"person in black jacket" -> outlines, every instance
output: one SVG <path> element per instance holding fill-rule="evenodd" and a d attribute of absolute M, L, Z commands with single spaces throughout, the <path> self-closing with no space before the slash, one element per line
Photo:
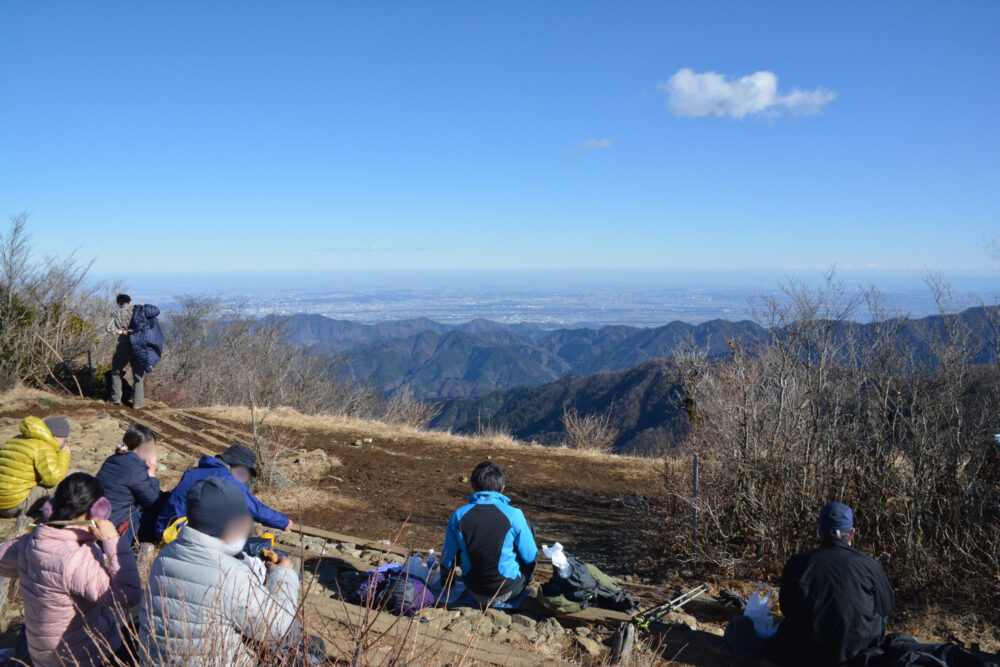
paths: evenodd
<path fill-rule="evenodd" d="M 96 477 L 112 507 L 110 520 L 128 541 L 154 541 L 154 523 L 160 507 L 169 494 L 161 492 L 156 473 L 158 463 L 155 437 L 149 428 L 141 424 L 134 424 L 126 432 L 114 455 L 106 459 Z"/>
<path fill-rule="evenodd" d="M 888 617 L 894 609 L 894 595 L 887 577 L 877 561 L 851 546 L 855 534 L 853 512 L 846 504 L 834 502 L 824 506 L 820 514 L 818 532 L 821 543 L 820 548 L 792 557 L 786 565 L 782 577 L 779 603 L 784 618 L 776 635 L 772 659 L 782 665 L 821 667 L 843 665 L 865 650 L 879 643 L 885 634 Z"/>

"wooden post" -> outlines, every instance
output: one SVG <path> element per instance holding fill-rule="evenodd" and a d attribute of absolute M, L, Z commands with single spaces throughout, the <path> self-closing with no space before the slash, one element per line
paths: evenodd
<path fill-rule="evenodd" d="M 692 543 L 697 543 L 698 515 L 699 511 L 698 507 L 699 503 L 699 457 L 696 452 L 693 456 L 693 463 L 692 488 L 693 492 L 692 513 Z"/>
<path fill-rule="evenodd" d="M 96 392 L 95 372 L 92 355 L 92 351 L 88 350 L 87 354 L 89 375 L 89 385 L 88 390 L 93 396 Z"/>

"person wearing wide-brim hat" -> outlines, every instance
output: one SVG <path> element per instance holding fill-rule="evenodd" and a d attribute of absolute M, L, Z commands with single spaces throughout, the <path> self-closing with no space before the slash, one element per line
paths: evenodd
<path fill-rule="evenodd" d="M 180 482 L 172 492 L 158 515 L 155 527 L 157 538 L 161 536 L 169 524 L 176 519 L 186 516 L 186 502 L 187 494 L 196 482 L 213 477 L 225 479 L 234 483 L 241 491 L 246 501 L 250 516 L 256 521 L 266 526 L 282 530 L 291 530 L 292 522 L 289 517 L 264 504 L 252 494 L 248 486 L 250 478 L 257 475 L 256 463 L 256 455 L 251 448 L 241 444 L 236 444 L 217 456 L 203 456 L 196 467 L 185 472 Z"/>

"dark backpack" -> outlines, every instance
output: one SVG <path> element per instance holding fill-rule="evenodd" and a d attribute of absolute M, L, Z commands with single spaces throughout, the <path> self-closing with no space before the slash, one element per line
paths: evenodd
<path fill-rule="evenodd" d="M 558 570 L 554 570 L 551 584 L 558 588 L 559 593 L 569 600 L 588 607 L 590 602 L 596 594 L 598 587 L 598 582 L 589 570 L 587 565 L 574 556 L 567 555 L 567 560 L 569 564 L 570 572 L 568 577 L 563 577 Z"/>
<path fill-rule="evenodd" d="M 934 644 L 922 643 L 907 635 L 900 633 L 890 633 L 884 637 L 878 646 L 869 649 L 847 663 L 852 667 L 996 667 L 1000 662 L 995 656 L 989 656 L 976 651 L 971 651 L 957 644 Z"/>
<path fill-rule="evenodd" d="M 583 563 L 577 557 L 566 554 L 570 572 L 567 576 L 562 576 L 558 570 L 554 570 L 552 579 L 542 586 L 537 597 L 538 601 L 552 612 L 557 614 L 574 613 L 591 606 L 621 611 L 632 611 L 636 606 L 635 599 L 630 593 L 595 566 Z"/>
<path fill-rule="evenodd" d="M 364 581 L 355 593 L 356 600 L 363 605 L 373 603 L 377 606 L 382 605 L 395 613 L 403 615 L 412 615 L 417 611 L 435 604 L 435 597 L 423 579 L 415 574 L 404 572 L 401 568 L 385 569 L 369 572 Z"/>

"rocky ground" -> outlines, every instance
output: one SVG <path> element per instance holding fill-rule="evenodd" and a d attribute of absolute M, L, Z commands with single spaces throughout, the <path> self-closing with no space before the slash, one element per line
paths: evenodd
<path fill-rule="evenodd" d="M 271 471 L 258 493 L 264 501 L 291 515 L 297 523 L 337 532 L 325 535 L 273 532 L 288 550 L 303 556 L 307 597 L 318 618 L 327 621 L 340 612 L 328 605 L 334 600 L 350 601 L 364 573 L 411 550 L 440 549 L 445 522 L 468 492 L 468 472 L 482 459 L 491 458 L 508 470 L 511 496 L 535 524 L 540 543 L 560 541 L 571 551 L 618 577 L 646 604 L 665 601 L 695 583 L 668 572 L 660 579 L 638 578 L 628 565 L 645 544 L 643 517 L 657 500 L 658 483 L 666 470 L 660 461 L 591 456 L 539 447 L 521 447 L 504 440 L 472 439 L 333 418 L 306 418 L 279 410 L 267 421 L 273 455 L 266 464 Z M 141 413 L 88 400 L 61 398 L 36 392 L 21 392 L 0 397 L 0 442 L 16 435 L 20 419 L 29 413 L 42 417 L 61 413 L 72 420 L 72 468 L 95 473 L 133 420 L 152 426 L 159 440 L 161 487 L 169 490 L 202 454 L 216 454 L 236 440 L 249 441 L 249 429 L 242 412 L 229 409 L 178 411 L 155 403 Z M 466 638 L 478 647 L 502 647 L 538 658 L 508 658 L 507 664 L 537 664 L 558 659 L 580 664 L 601 664 L 609 655 L 604 642 L 616 628 L 616 622 L 563 623 L 530 610 L 513 614 L 465 609 L 428 609 L 411 622 L 421 629 Z M 664 619 L 649 639 L 655 650 L 641 656 L 650 665 L 658 655 L 673 659 L 673 664 L 710 667 L 732 664 L 721 639 L 726 617 L 716 606 L 695 604 Z M 981 627 L 966 619 L 935 619 L 933 625 L 912 617 L 900 628 L 933 640 L 983 641 L 984 649 L 996 645 L 996 628 Z M 11 599 L 0 619 L 8 640 L 20 621 L 17 597 Z M 757 582 L 712 581 L 708 583 L 714 596 L 723 588 L 750 593 Z M 0 519 L 0 538 L 11 537 L 14 521 Z M 329 631 L 349 635 L 356 632 L 342 623 Z"/>

